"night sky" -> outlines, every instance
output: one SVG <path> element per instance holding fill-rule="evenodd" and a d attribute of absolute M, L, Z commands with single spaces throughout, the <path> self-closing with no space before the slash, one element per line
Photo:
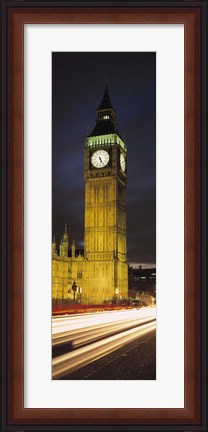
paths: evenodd
<path fill-rule="evenodd" d="M 155 53 L 67 53 L 52 53 L 52 229 L 58 245 L 63 234 L 65 222 L 68 226 L 70 245 L 74 236 L 77 248 L 83 248 L 84 230 L 84 144 L 87 133 L 94 128 L 96 116 L 96 109 L 100 103 L 103 96 L 105 85 L 105 78 L 108 77 L 108 87 L 112 104 L 117 114 L 117 124 L 119 133 L 126 139 L 128 155 L 127 215 L 127 252 L 129 264 L 134 265 L 139 264 L 150 267 L 155 265 L 156 261 L 156 57 Z"/>

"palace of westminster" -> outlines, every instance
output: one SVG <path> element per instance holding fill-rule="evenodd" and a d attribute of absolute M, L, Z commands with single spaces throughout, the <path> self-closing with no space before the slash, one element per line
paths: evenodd
<path fill-rule="evenodd" d="M 106 82 L 103 98 L 96 112 L 96 125 L 85 141 L 84 156 L 85 202 L 84 221 L 84 253 L 77 254 L 74 241 L 72 240 L 69 253 L 69 239 L 66 224 L 58 254 L 55 236 L 52 243 L 52 299 L 79 299 L 84 303 L 99 304 L 114 299 L 128 299 L 128 274 L 127 251 L 126 214 L 127 157 L 127 149 L 124 141 L 119 134 L 116 123 L 116 114 L 110 100 L 107 83 Z"/>

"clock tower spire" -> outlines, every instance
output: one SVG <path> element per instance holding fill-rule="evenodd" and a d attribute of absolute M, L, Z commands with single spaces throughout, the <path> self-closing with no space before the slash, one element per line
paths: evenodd
<path fill-rule="evenodd" d="M 105 86 L 105 88 L 103 97 L 96 111 L 96 124 L 94 128 L 90 134 L 88 136 L 90 137 L 97 136 L 105 134 L 117 133 L 118 132 L 116 124 L 116 112 L 113 107 L 111 103 L 111 102 L 108 89 L 108 84 L 106 81 Z"/>
<path fill-rule="evenodd" d="M 113 107 L 109 95 L 108 85 L 106 81 L 104 93 L 102 100 L 96 111 L 96 123 L 92 131 L 88 135 L 86 139 L 84 153 L 85 162 L 84 164 L 85 186 L 85 230 L 84 237 L 86 268 L 86 279 L 85 300 L 89 303 L 100 303 L 114 299 L 123 299 L 128 297 L 128 271 L 126 237 L 126 196 L 127 174 L 127 150 L 126 145 L 119 133 L 116 122 L 116 112 Z"/>

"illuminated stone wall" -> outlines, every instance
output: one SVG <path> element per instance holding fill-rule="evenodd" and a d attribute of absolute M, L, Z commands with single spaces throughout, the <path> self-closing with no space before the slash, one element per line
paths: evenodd
<path fill-rule="evenodd" d="M 74 241 L 73 241 L 71 249 L 71 257 L 68 256 L 68 243 L 69 245 L 67 229 L 66 224 L 64 234 L 59 247 L 59 254 L 57 253 L 55 237 L 54 237 L 52 245 L 52 300 L 74 300 L 74 294 L 72 288 L 73 283 L 76 282 L 77 289 L 75 299 L 80 300 L 82 299 L 83 285 L 85 271 L 84 270 L 84 257 L 80 253 L 76 254 L 76 251 Z"/>
<path fill-rule="evenodd" d="M 53 255 L 52 260 L 52 299 L 67 299 L 68 297 L 68 290 L 69 280 L 68 275 L 69 263 L 69 259 L 64 257 L 61 257 Z"/>
<path fill-rule="evenodd" d="M 112 301 L 113 298 L 121 299 L 128 298 L 128 271 L 127 256 L 126 233 L 126 174 L 120 171 L 120 154 L 121 150 L 120 145 L 116 143 L 104 147 L 110 153 L 110 160 L 108 166 L 102 169 L 93 169 L 91 162 L 92 155 L 97 149 L 87 145 L 86 144 L 85 151 L 85 232 L 84 241 L 86 265 L 86 276 L 85 285 L 87 302 L 92 303 L 101 303 L 105 301 Z M 123 154 L 127 155 L 122 146 Z"/>

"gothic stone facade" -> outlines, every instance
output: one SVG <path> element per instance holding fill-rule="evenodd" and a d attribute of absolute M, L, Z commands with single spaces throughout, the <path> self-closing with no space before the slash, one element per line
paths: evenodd
<path fill-rule="evenodd" d="M 77 288 L 76 297 L 81 299 L 83 303 L 89 303 L 94 304 L 112 300 L 113 298 L 124 299 L 128 298 L 128 274 L 126 234 L 126 196 L 127 174 L 127 148 L 117 129 L 116 120 L 116 114 L 109 97 L 107 83 L 103 98 L 97 110 L 96 124 L 92 132 L 86 138 L 84 153 L 85 199 L 84 236 L 84 255 L 76 254 L 74 241 L 71 248 L 71 257 L 68 256 L 68 239 L 67 226 L 60 246 L 60 253 L 57 255 L 55 238 L 53 242 L 52 271 L 52 277 L 53 299 L 59 298 L 74 298 L 72 287 L 75 281 Z"/>

